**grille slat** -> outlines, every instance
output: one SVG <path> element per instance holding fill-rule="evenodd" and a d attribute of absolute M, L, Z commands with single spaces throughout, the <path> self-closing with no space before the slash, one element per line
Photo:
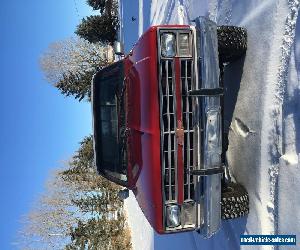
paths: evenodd
<path fill-rule="evenodd" d="M 193 78 L 192 66 L 194 62 L 190 59 L 181 59 L 180 68 L 181 66 L 180 74 L 181 90 L 182 114 L 184 133 L 183 158 L 184 175 L 183 186 L 181 187 L 177 187 L 177 159 L 176 122 L 176 114 L 177 112 L 176 107 L 174 70 L 174 64 L 172 59 L 163 59 L 160 64 L 161 80 L 160 86 L 161 90 L 161 111 L 162 123 L 161 125 L 163 145 L 162 153 L 163 159 L 162 159 L 164 175 L 165 202 L 173 202 L 177 200 L 177 196 L 176 196 L 178 188 L 182 188 L 183 190 L 185 202 L 194 200 L 194 182 L 193 177 L 189 173 L 193 163 L 193 134 L 194 132 L 192 124 L 192 100 L 187 94 L 190 89 L 191 91 L 191 85 Z"/>
<path fill-rule="evenodd" d="M 193 181 L 193 177 L 189 173 L 192 166 L 193 150 L 192 152 L 193 144 L 191 139 L 193 135 L 192 118 L 192 112 L 191 108 L 192 104 L 192 99 L 187 94 L 191 89 L 192 73 L 192 60 L 181 60 L 181 73 L 182 95 L 182 99 L 183 107 L 182 111 L 183 115 L 183 121 L 185 130 L 184 131 L 184 167 L 185 179 L 188 183 L 185 183 L 184 192 L 184 200 L 189 200 L 194 199 L 193 190 L 194 192 Z"/>
<path fill-rule="evenodd" d="M 165 64 L 166 70 L 166 89 L 167 103 L 166 108 L 167 106 L 166 116 L 168 121 L 167 125 L 168 137 L 168 145 L 167 143 L 168 151 L 167 149 L 168 155 L 168 161 L 169 179 L 169 193 L 168 195 L 171 199 L 172 201 L 172 184 L 171 179 L 172 173 L 170 173 L 171 169 L 171 159 L 170 142 L 170 132 L 169 134 L 170 128 L 170 119 L 169 110 L 170 102 L 169 97 L 170 99 L 169 86 L 169 76 L 168 78 L 169 64 L 167 63 Z"/>
<path fill-rule="evenodd" d="M 164 180 L 165 190 L 165 197 L 166 201 L 176 201 L 176 175 L 177 171 L 175 165 L 176 167 L 176 153 L 175 126 L 176 122 L 175 103 L 174 93 L 173 78 L 173 64 L 171 60 L 164 60 L 161 65 L 161 75 L 162 73 L 161 81 L 162 103 L 161 102 L 162 108 L 161 106 L 163 125 L 162 129 L 163 139 L 163 154 L 164 158 L 163 161 L 163 165 L 165 176 Z"/>

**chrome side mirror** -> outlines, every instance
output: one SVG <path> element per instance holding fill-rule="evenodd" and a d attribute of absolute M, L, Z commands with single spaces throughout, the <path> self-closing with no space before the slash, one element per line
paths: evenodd
<path fill-rule="evenodd" d="M 114 44 L 113 49 L 114 47 L 114 52 L 115 54 L 120 56 L 124 55 L 124 48 L 123 43 L 119 41 L 115 41 Z"/>

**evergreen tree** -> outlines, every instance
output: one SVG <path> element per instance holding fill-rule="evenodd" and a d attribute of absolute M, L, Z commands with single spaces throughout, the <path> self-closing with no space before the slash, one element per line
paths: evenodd
<path fill-rule="evenodd" d="M 107 1 L 108 0 L 87 0 L 87 4 L 91 6 L 93 9 L 94 10 L 99 10 L 101 14 L 104 12 Z"/>
<path fill-rule="evenodd" d="M 66 96 L 74 96 L 74 98 L 79 100 L 80 101 L 84 99 L 85 98 L 89 101 L 90 101 L 91 95 L 91 81 L 92 77 L 95 72 L 91 71 L 89 72 L 84 72 L 74 73 L 70 72 L 68 73 L 64 73 L 62 77 L 54 86 L 58 89 L 59 89 L 62 94 Z"/>
<path fill-rule="evenodd" d="M 83 18 L 81 23 L 77 26 L 75 33 L 82 38 L 92 43 L 102 42 L 103 43 L 107 43 L 112 45 L 116 39 L 118 26 L 119 26 L 119 23 L 117 15 L 111 14 L 107 14 L 99 16 L 101 15 L 90 16 L 86 18 Z"/>
<path fill-rule="evenodd" d="M 80 144 L 80 148 L 76 153 L 69 164 L 70 168 L 60 173 L 62 178 L 74 188 L 79 191 L 76 196 L 73 197 L 72 202 L 80 211 L 86 217 L 91 219 L 78 221 L 76 226 L 71 228 L 71 242 L 66 249 L 102 249 L 106 250 L 119 249 L 131 249 L 130 236 L 126 222 L 125 216 L 123 210 L 123 202 L 119 199 L 118 194 L 120 187 L 98 175 L 93 167 L 93 162 L 94 158 L 93 151 L 93 142 L 92 135 L 84 138 Z"/>
<path fill-rule="evenodd" d="M 128 250 L 132 248 L 130 241 L 130 233 L 127 226 L 125 222 L 125 217 L 113 218 L 108 218 L 104 216 L 100 218 L 92 218 L 86 221 L 78 221 L 77 226 L 71 229 L 71 243 L 67 245 L 66 249 L 84 249 L 107 250 L 121 250 L 125 249 Z"/>
<path fill-rule="evenodd" d="M 117 11 L 118 7 L 117 0 L 87 0 L 88 5 L 90 5 L 93 9 L 94 10 L 99 10 L 100 14 L 103 15 L 117 15 Z"/>
<path fill-rule="evenodd" d="M 92 44 L 83 39 L 77 38 L 72 38 L 57 42 L 50 45 L 48 50 L 43 54 L 40 60 L 40 64 L 47 81 L 49 82 L 59 89 L 64 96 L 73 96 L 80 101 L 84 99 L 90 100 L 91 79 L 94 73 L 99 69 L 111 63 L 113 58 L 109 54 L 110 48 L 106 45 L 99 43 Z"/>
<path fill-rule="evenodd" d="M 55 174 L 55 178 L 48 184 L 47 195 L 43 195 L 36 207 L 30 213 L 27 217 L 26 225 L 22 231 L 22 236 L 26 243 L 21 245 L 31 249 L 39 249 L 39 245 L 44 249 L 79 249 L 112 250 L 131 249 L 131 241 L 130 234 L 123 209 L 123 203 L 118 196 L 119 186 L 109 181 L 97 174 L 93 166 L 94 155 L 93 154 L 93 138 L 89 136 L 83 139 L 78 150 L 68 163 L 68 168 Z"/>

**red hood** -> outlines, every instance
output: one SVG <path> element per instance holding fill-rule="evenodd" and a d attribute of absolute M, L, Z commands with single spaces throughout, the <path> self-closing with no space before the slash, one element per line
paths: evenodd
<path fill-rule="evenodd" d="M 161 26 L 154 26 L 147 30 L 139 40 L 129 55 L 125 59 L 125 72 L 127 88 L 127 112 L 128 126 L 130 129 L 129 154 L 129 169 L 137 174 L 136 178 L 132 178 L 131 187 L 134 191 L 138 202 L 142 210 L 152 227 L 159 233 L 164 233 L 163 211 L 162 184 L 161 151 L 161 139 L 159 97 L 158 68 L 157 28 L 187 28 L 187 25 L 163 25 Z"/>
<path fill-rule="evenodd" d="M 129 168 L 134 171 L 129 172 L 136 172 L 138 178 L 135 178 L 131 184 L 136 186 L 133 189 L 140 207 L 151 225 L 159 233 L 163 233 L 162 212 L 162 193 L 161 174 L 160 141 L 159 104 L 157 70 L 157 50 L 156 27 L 152 27 L 143 35 L 134 48 L 129 56 L 125 58 L 125 70 L 127 89 L 127 95 L 128 104 L 127 111 L 128 127 L 130 128 L 129 153 Z"/>

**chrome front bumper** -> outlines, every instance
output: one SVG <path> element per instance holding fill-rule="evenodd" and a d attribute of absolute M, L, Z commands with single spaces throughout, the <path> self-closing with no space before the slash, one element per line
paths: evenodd
<path fill-rule="evenodd" d="M 193 129 L 195 133 L 194 155 L 195 161 L 194 169 L 206 170 L 221 169 L 222 137 L 222 128 L 221 124 L 222 120 L 221 114 L 220 95 L 222 92 L 219 85 L 219 70 L 218 51 L 217 28 L 215 23 L 202 17 L 195 19 L 196 29 L 197 53 L 198 57 L 197 66 L 197 80 L 193 86 L 193 93 L 195 93 L 193 100 Z M 197 219 L 199 232 L 206 237 L 210 237 L 219 230 L 221 222 L 221 177 L 222 173 L 217 172 L 206 175 L 201 175 L 197 176 L 196 188 L 197 206 Z"/>

